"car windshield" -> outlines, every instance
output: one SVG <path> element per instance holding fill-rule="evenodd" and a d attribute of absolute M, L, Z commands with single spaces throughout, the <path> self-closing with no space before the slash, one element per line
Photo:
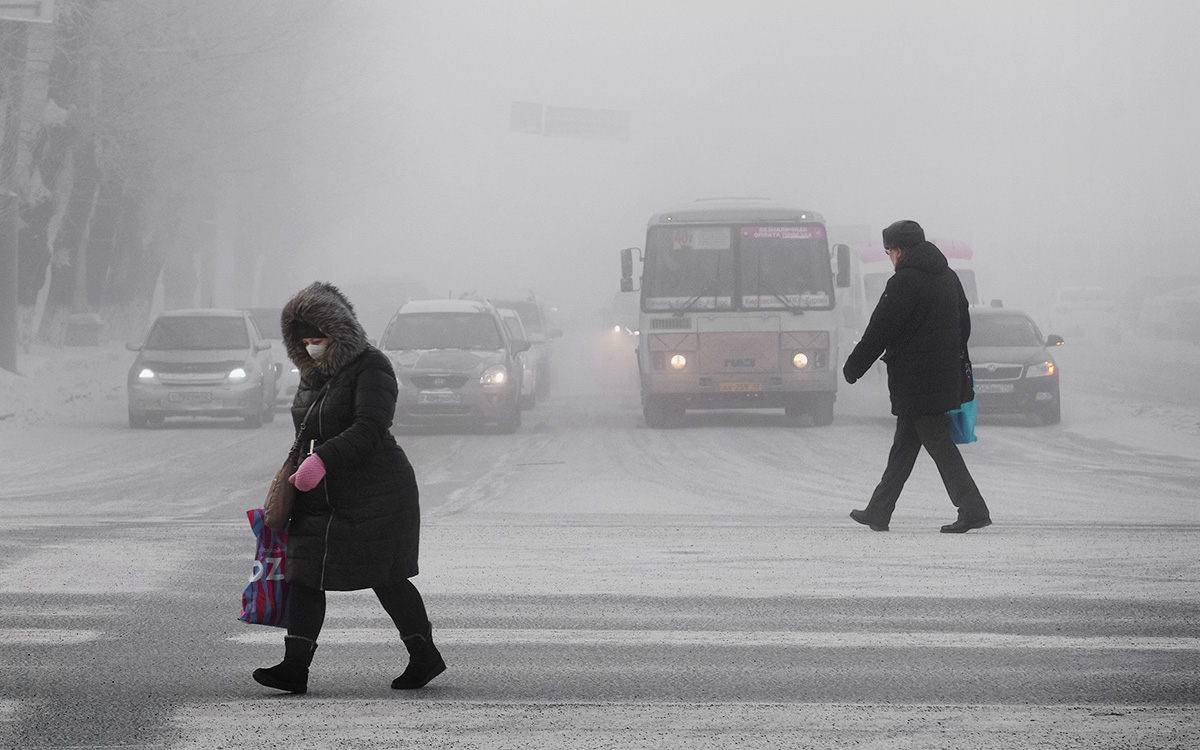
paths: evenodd
<path fill-rule="evenodd" d="M 157 350 L 219 350 L 246 349 L 249 345 L 249 339 L 245 321 L 240 317 L 170 317 L 159 319 L 154 325 L 147 339 L 144 349 Z"/>
<path fill-rule="evenodd" d="M 253 319 L 263 337 L 269 339 L 282 340 L 281 321 L 281 309 L 254 309 L 250 311 Z"/>
<path fill-rule="evenodd" d="M 1032 320 L 1022 315 L 986 315 L 972 316 L 971 325 L 970 345 L 975 346 L 1018 347 L 1041 346 L 1042 340 L 1040 332 Z"/>
<path fill-rule="evenodd" d="M 410 313 L 397 316 L 389 326 L 383 338 L 383 348 L 389 350 L 432 349 L 464 349 L 497 350 L 503 348 L 501 337 L 493 317 L 485 313 Z"/>

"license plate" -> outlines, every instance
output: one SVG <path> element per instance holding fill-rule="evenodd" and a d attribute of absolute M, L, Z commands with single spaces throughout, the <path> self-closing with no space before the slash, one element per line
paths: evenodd
<path fill-rule="evenodd" d="M 419 392 L 417 398 L 417 404 L 457 404 L 461 402 L 461 394 L 453 392 Z"/>
<path fill-rule="evenodd" d="M 729 382 L 720 384 L 720 392 L 761 392 L 763 389 L 762 383 L 758 382 Z"/>
<path fill-rule="evenodd" d="M 211 402 L 212 398 L 212 394 L 207 392 L 171 392 L 168 397 L 169 401 L 175 403 L 196 403 Z"/>
<path fill-rule="evenodd" d="M 1014 387 L 1013 383 L 982 383 L 976 382 L 974 387 L 976 393 L 985 394 L 1013 393 Z"/>

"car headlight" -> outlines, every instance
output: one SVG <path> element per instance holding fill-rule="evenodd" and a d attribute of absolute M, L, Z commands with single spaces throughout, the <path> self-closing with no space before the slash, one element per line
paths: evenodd
<path fill-rule="evenodd" d="M 496 365 L 486 370 L 483 374 L 480 382 L 484 385 L 502 385 L 508 382 L 508 373 L 506 367 L 502 365 Z"/>
<path fill-rule="evenodd" d="M 1052 375 L 1056 373 L 1056 365 L 1051 361 L 1045 361 L 1041 363 L 1028 366 L 1026 370 L 1026 377 L 1044 377 Z"/>
<path fill-rule="evenodd" d="M 240 383 L 246 381 L 247 377 L 248 377 L 246 369 L 242 367 L 238 367 L 231 370 L 227 377 L 230 382 L 235 383 Z"/>
<path fill-rule="evenodd" d="M 793 363 L 796 368 L 801 369 L 805 368 L 809 363 L 809 357 L 803 352 L 798 352 L 793 358 Z"/>
<path fill-rule="evenodd" d="M 669 361 L 671 366 L 676 370 L 680 370 L 686 367 L 687 363 L 687 360 L 685 356 L 681 354 L 674 354 Z"/>
<path fill-rule="evenodd" d="M 139 373 L 137 377 L 138 382 L 149 383 L 155 381 L 155 373 L 149 368 L 143 368 Z"/>

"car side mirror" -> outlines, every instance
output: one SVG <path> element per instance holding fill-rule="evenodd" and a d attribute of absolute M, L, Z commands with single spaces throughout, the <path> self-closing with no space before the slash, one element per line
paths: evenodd
<path fill-rule="evenodd" d="M 529 350 L 533 344 L 527 340 L 513 339 L 510 343 L 511 350 L 514 355 Z"/>
<path fill-rule="evenodd" d="M 271 349 L 271 344 L 267 341 L 261 340 L 255 343 L 254 350 L 258 352 L 266 351 Z"/>
<path fill-rule="evenodd" d="M 1065 343 L 1064 339 L 1060 336 L 1056 335 L 1048 335 L 1046 342 L 1046 346 L 1061 346 Z"/>
<path fill-rule="evenodd" d="M 127 342 L 125 346 L 127 350 L 136 352 L 141 351 L 143 347 L 140 343 L 131 342 Z"/>

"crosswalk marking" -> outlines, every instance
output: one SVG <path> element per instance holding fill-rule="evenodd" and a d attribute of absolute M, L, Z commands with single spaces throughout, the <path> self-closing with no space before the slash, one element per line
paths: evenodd
<path fill-rule="evenodd" d="M 958 632 L 874 632 L 736 631 L 505 629 L 437 629 L 434 636 L 440 643 L 481 645 L 530 644 L 556 646 L 628 646 L 651 645 L 684 647 L 695 646 L 829 648 L 1052 649 L 1099 651 L 1122 650 L 1147 651 L 1200 651 L 1200 638 L 1184 637 L 1027 635 L 1013 634 Z M 326 628 L 321 635 L 321 641 L 345 644 L 398 642 L 396 631 L 390 628 Z M 282 639 L 283 630 L 259 628 L 232 636 L 228 640 L 245 644 L 277 643 Z"/>
<path fill-rule="evenodd" d="M 94 630 L 70 629 L 4 628 L 0 628 L 0 645 L 75 645 L 95 640 L 101 636 L 101 632 Z"/>

